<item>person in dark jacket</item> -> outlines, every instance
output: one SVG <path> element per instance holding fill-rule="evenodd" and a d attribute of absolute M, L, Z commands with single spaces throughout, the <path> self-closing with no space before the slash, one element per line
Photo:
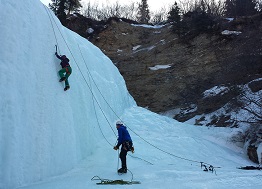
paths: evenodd
<path fill-rule="evenodd" d="M 131 137 L 130 137 L 129 133 L 126 128 L 121 121 L 117 121 L 116 123 L 116 127 L 118 131 L 118 142 L 116 146 L 113 148 L 116 150 L 118 150 L 121 144 L 121 151 L 119 157 L 121 160 L 122 166 L 118 171 L 118 173 L 127 173 L 127 167 L 126 160 L 127 152 L 130 151 L 134 152 L 134 149 Z"/>
<path fill-rule="evenodd" d="M 60 64 L 62 68 L 58 73 L 60 77 L 59 83 L 60 82 L 65 81 L 65 86 L 64 91 L 68 90 L 70 87 L 69 83 L 68 78 L 72 72 L 72 70 L 69 63 L 69 59 L 66 56 L 66 55 L 59 56 L 56 51 L 56 53 L 55 54 L 57 58 L 61 60 L 61 63 Z"/>

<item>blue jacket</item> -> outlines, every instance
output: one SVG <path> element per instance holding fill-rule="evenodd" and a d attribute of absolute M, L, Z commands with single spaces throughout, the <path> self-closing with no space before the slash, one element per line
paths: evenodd
<path fill-rule="evenodd" d="M 126 126 L 122 125 L 118 128 L 118 142 L 117 147 L 118 147 L 123 143 L 127 141 L 131 141 L 132 143 L 132 140 L 130 136 L 128 130 L 127 132 Z"/>

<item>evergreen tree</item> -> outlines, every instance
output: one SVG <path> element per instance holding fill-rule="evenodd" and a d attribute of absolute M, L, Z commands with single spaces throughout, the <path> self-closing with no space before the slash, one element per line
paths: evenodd
<path fill-rule="evenodd" d="M 175 2 L 171 9 L 168 13 L 168 21 L 175 22 L 177 23 L 181 21 L 181 13 L 180 9 L 177 4 L 177 2 Z"/>
<path fill-rule="evenodd" d="M 137 21 L 140 23 L 144 23 L 145 24 L 149 23 L 150 18 L 150 14 L 149 7 L 147 1 L 148 0 L 141 0 L 141 2 L 138 7 Z"/>
<path fill-rule="evenodd" d="M 66 12 L 65 14 L 66 6 L 66 0 L 56 0 L 57 2 L 58 7 L 57 8 L 57 12 L 55 13 L 58 18 L 63 25 L 66 25 Z"/>
<path fill-rule="evenodd" d="M 67 0 L 68 10 L 68 14 L 69 14 L 74 11 L 75 12 L 79 12 L 79 8 L 83 7 L 82 6 L 80 2 L 82 0 Z"/>
<path fill-rule="evenodd" d="M 177 2 L 175 2 L 171 9 L 168 13 L 167 20 L 168 18 L 168 22 L 172 22 L 172 29 L 174 33 L 178 34 L 179 38 L 184 32 L 184 25 L 182 25 L 186 23 L 182 23 L 181 16 L 181 11 L 179 7 L 178 6 Z"/>
<path fill-rule="evenodd" d="M 70 13 L 74 11 L 78 12 L 80 7 L 82 7 L 80 3 L 81 0 L 51 0 L 52 2 L 53 3 L 49 4 L 50 9 L 52 10 L 64 26 L 65 24 L 66 26 L 66 15 L 70 14 Z M 67 14 L 66 13 L 67 11 Z"/>
<path fill-rule="evenodd" d="M 49 3 L 49 7 L 55 14 L 56 15 L 57 15 L 59 4 L 58 6 L 59 1 L 57 0 L 51 0 L 52 3 Z"/>
<path fill-rule="evenodd" d="M 258 11 L 256 8 L 257 4 L 258 3 L 254 0 L 226 0 L 225 3 L 225 15 L 228 16 L 236 17 L 239 16 L 248 16 L 253 15 L 259 12 Z"/>

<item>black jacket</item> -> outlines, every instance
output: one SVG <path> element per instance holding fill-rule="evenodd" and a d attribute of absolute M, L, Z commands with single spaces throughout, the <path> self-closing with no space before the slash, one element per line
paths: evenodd
<path fill-rule="evenodd" d="M 69 60 L 65 55 L 61 56 L 60 56 L 57 54 L 55 54 L 57 58 L 61 60 L 61 63 L 60 64 L 62 68 L 69 67 L 70 67 Z"/>

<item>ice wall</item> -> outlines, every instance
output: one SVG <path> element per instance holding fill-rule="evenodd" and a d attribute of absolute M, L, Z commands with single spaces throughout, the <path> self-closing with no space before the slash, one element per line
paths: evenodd
<path fill-rule="evenodd" d="M 0 77 L 0 155 L 0 188 L 13 188 L 17 186 L 31 183 L 51 176 L 58 175 L 70 169 L 81 160 L 92 153 L 97 142 L 102 140 L 98 128 L 97 118 L 105 131 L 112 132 L 105 118 L 112 124 L 122 113 L 126 108 L 136 105 L 133 99 L 128 92 L 124 81 L 118 70 L 109 59 L 96 47 L 75 33 L 63 27 L 53 14 L 39 0 L 1 0 L 0 7 L 0 68 L 1 72 Z M 64 85 L 58 82 L 59 78 L 57 74 L 60 68 L 59 61 L 54 55 L 56 43 L 59 45 L 59 54 L 66 54 L 69 58 L 73 72 L 69 79 L 71 90 L 63 92 Z"/>

